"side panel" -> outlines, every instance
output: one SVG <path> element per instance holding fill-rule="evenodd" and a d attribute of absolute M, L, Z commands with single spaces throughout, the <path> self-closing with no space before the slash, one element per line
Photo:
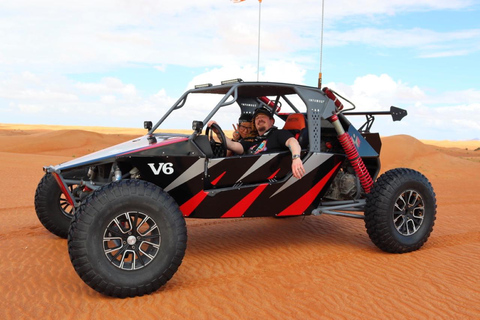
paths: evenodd
<path fill-rule="evenodd" d="M 162 156 L 150 157 L 133 157 L 129 160 L 133 166 L 140 170 L 141 179 L 154 183 L 166 191 L 174 198 L 179 205 L 189 199 L 195 194 L 204 189 L 205 179 L 205 158 L 186 156 L 176 156 L 174 157 Z"/>
<path fill-rule="evenodd" d="M 320 197 L 324 194 L 343 161 L 344 157 L 327 154 L 311 154 L 304 163 L 307 174 L 299 180 L 290 175 L 291 158 L 288 152 L 272 155 L 269 161 L 261 156 L 249 159 L 246 157 L 215 159 L 216 163 L 208 168 L 208 188 L 200 191 L 183 203 L 179 202 L 180 207 L 185 216 L 200 218 L 229 218 L 240 217 L 285 216 L 308 214 L 318 205 Z M 254 158 L 258 158 L 251 166 L 245 166 L 241 163 L 246 160 L 250 163 Z"/>

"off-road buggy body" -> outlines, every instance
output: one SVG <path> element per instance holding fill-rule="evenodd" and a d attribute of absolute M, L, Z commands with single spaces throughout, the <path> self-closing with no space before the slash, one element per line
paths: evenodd
<path fill-rule="evenodd" d="M 207 218 L 278 217 L 327 214 L 333 214 L 365 219 L 367 231 L 374 243 L 384 251 L 401 253 L 419 249 L 432 232 L 436 211 L 435 195 L 429 182 L 422 174 L 410 169 L 396 169 L 388 171 L 379 178 L 381 141 L 378 133 L 370 133 L 375 114 L 391 114 L 396 121 L 406 115 L 406 111 L 394 107 L 388 112 L 355 113 L 342 110 L 343 106 L 331 90 L 298 85 L 278 83 L 230 81 L 218 86 L 202 85 L 185 93 L 154 126 L 146 121 L 147 135 L 59 165 L 44 168 L 46 174 L 39 184 L 35 197 L 37 215 L 44 226 L 58 236 L 68 238 L 69 254 L 75 270 L 86 283 L 99 292 L 118 297 L 141 295 L 155 291 L 173 276 L 184 256 L 187 236 L 184 217 Z M 275 109 L 276 125 L 292 131 L 302 147 L 301 158 L 307 174 L 301 179 L 296 179 L 291 172 L 291 151 L 226 157 L 225 136 L 219 127 L 220 142 L 213 138 L 211 129 L 203 126 L 222 111 L 230 109 L 236 117 L 229 119 L 230 124 L 242 113 L 253 113 L 260 105 Z M 192 119 L 192 134 L 166 134 L 158 131 L 165 120 L 187 107 L 187 99 L 196 94 L 217 96 L 217 101 L 202 119 Z M 346 118 L 350 115 L 366 115 L 367 122 L 358 131 Z"/>

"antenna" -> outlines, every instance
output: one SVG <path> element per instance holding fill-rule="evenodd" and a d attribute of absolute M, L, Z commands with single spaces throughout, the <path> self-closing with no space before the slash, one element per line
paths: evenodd
<path fill-rule="evenodd" d="M 257 63 L 257 83 L 259 80 L 259 74 L 260 56 L 260 39 L 261 21 L 261 8 L 262 0 L 258 0 L 259 4 L 259 12 L 258 31 L 258 44 Z M 244 1 L 246 0 L 230 0 L 234 3 L 239 3 Z"/>
<path fill-rule="evenodd" d="M 321 89 L 322 83 L 322 69 L 323 43 L 323 38 L 324 20 L 324 0 L 322 0 L 322 14 L 321 25 L 321 29 L 320 54 L 320 64 L 319 73 L 318 84 L 318 88 Z"/>
<path fill-rule="evenodd" d="M 259 14 L 258 31 L 258 48 L 257 65 L 257 83 L 259 80 L 259 73 L 260 55 L 260 38 L 261 14 L 261 8 L 262 0 L 259 0 Z"/>

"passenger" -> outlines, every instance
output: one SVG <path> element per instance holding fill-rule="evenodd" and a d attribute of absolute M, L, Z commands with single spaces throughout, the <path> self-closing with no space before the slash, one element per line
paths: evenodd
<path fill-rule="evenodd" d="M 253 154 L 278 152 L 289 149 L 292 155 L 292 173 L 297 179 L 301 179 L 305 174 L 305 170 L 302 162 L 300 158 L 301 147 L 290 131 L 286 130 L 280 130 L 273 125 L 275 121 L 273 117 L 273 110 L 269 107 L 263 106 L 256 109 L 253 116 L 254 129 L 258 132 L 258 135 L 253 139 L 240 140 L 239 142 L 228 139 L 226 139 L 227 148 L 237 154 Z M 216 122 L 212 120 L 208 124 L 208 126 Z"/>
<path fill-rule="evenodd" d="M 239 117 L 238 121 L 238 125 L 232 124 L 234 130 L 233 137 L 233 141 L 237 142 L 243 139 L 252 138 L 256 136 L 252 134 L 252 115 L 250 114 L 243 114 Z"/>
<path fill-rule="evenodd" d="M 232 125 L 234 132 L 232 136 L 232 140 L 238 142 L 241 140 L 249 139 L 253 139 L 256 135 L 252 129 L 252 115 L 250 114 L 246 114 L 244 113 L 239 117 L 237 125 L 233 124 Z M 234 152 L 230 150 L 227 150 L 227 157 L 235 155 L 234 154 Z"/>

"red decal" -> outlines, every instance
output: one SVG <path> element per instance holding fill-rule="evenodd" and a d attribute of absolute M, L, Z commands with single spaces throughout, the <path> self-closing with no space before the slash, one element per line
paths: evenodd
<path fill-rule="evenodd" d="M 212 185 L 216 185 L 219 181 L 226 173 L 226 171 L 224 172 L 218 177 L 213 181 L 211 183 Z"/>
<path fill-rule="evenodd" d="M 328 181 L 340 165 L 342 163 L 340 162 L 310 190 L 295 202 L 278 214 L 277 216 L 289 216 L 302 215 L 315 199 Z"/>
<path fill-rule="evenodd" d="M 280 170 L 281 169 L 277 169 L 277 171 L 275 171 L 272 175 L 268 177 L 269 180 L 274 178 Z"/>
<path fill-rule="evenodd" d="M 180 210 L 181 210 L 184 216 L 189 216 L 200 204 L 205 198 L 208 194 L 209 193 L 202 190 L 182 205 L 180 206 Z M 226 171 L 225 171 L 218 177 L 213 181 L 212 180 L 212 185 L 216 185 L 219 181 L 226 173 Z"/>
<path fill-rule="evenodd" d="M 245 212 L 262 192 L 266 188 L 268 184 L 263 184 L 257 187 L 239 202 L 222 216 L 222 218 L 230 218 L 241 217 Z"/>
<path fill-rule="evenodd" d="M 58 174 L 54 172 L 52 172 L 52 174 L 55 179 L 57 183 L 61 189 L 66 198 L 66 199 L 71 206 L 74 207 L 74 202 L 67 188 L 64 184 L 62 180 Z"/>
<path fill-rule="evenodd" d="M 228 211 L 221 217 L 224 218 L 230 218 L 241 217 L 251 205 L 258 197 L 264 190 L 269 184 L 262 184 L 257 187 Z M 280 168 L 267 178 L 272 180 L 280 170 Z"/>
<path fill-rule="evenodd" d="M 154 148 L 160 147 L 171 144 L 188 140 L 188 138 L 180 137 L 176 138 L 169 139 L 161 142 L 159 142 L 154 144 L 146 147 L 144 147 L 119 154 L 119 156 L 141 151 L 148 150 Z"/>
<path fill-rule="evenodd" d="M 209 193 L 202 190 L 182 205 L 180 206 L 180 210 L 181 210 L 184 216 L 189 216 L 198 206 L 205 198 L 208 194 Z"/>

